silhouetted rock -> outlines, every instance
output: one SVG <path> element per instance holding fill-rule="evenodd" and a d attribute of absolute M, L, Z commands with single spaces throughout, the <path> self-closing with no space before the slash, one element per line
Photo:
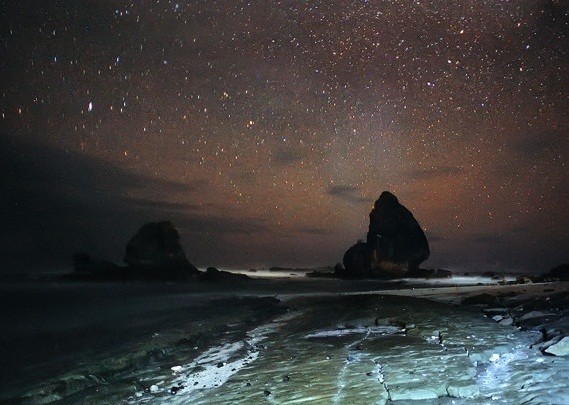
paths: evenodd
<path fill-rule="evenodd" d="M 187 264 L 189 263 L 182 248 L 179 235 L 173 224 L 167 220 L 162 222 L 148 223 L 142 226 L 131 240 L 127 246 L 124 260 L 127 264 L 135 266 L 157 266 Z"/>
<path fill-rule="evenodd" d="M 147 223 L 140 228 L 127 246 L 124 261 L 129 265 L 121 271 L 125 279 L 162 280 L 184 280 L 196 278 L 200 273 L 197 268 L 188 261 L 179 240 L 179 235 L 173 224 L 167 221 L 152 223 Z"/>
<path fill-rule="evenodd" d="M 338 275 L 343 278 L 364 278 L 369 276 L 370 272 L 370 253 L 368 246 L 365 242 L 358 242 L 347 250 L 343 258 L 344 270 Z"/>
<path fill-rule="evenodd" d="M 213 267 L 208 267 L 205 273 L 200 273 L 200 279 L 205 281 L 212 282 L 242 281 L 246 280 L 250 280 L 251 278 L 243 274 L 232 273 L 230 272 L 218 270 L 217 268 Z"/>
<path fill-rule="evenodd" d="M 367 243 L 359 242 L 348 250 L 344 256 L 345 271 L 339 275 L 344 278 L 362 278 L 369 277 L 392 278 L 401 277 L 407 274 L 419 274 L 419 264 L 429 257 L 430 252 L 428 242 L 424 233 L 419 224 L 410 211 L 399 203 L 398 199 L 391 193 L 384 191 L 375 203 L 373 208 L 369 215 L 370 219 L 369 230 L 367 236 Z M 448 276 L 443 271 L 440 275 Z M 437 273 L 433 272 L 433 276 Z"/>
<path fill-rule="evenodd" d="M 75 272 L 75 276 L 79 277 L 83 276 L 93 278 L 105 278 L 118 277 L 119 273 L 120 267 L 111 262 L 105 261 L 93 260 L 86 252 L 81 252 L 73 255 L 73 259 Z"/>
<path fill-rule="evenodd" d="M 569 280 L 569 264 L 562 264 L 558 266 L 550 270 L 550 271 L 547 275 L 548 277 L 552 277 L 557 278 L 561 280 Z"/>
<path fill-rule="evenodd" d="M 424 233 L 419 224 L 410 211 L 399 203 L 398 199 L 391 193 L 384 191 L 376 202 L 370 214 L 370 222 L 367 241 L 371 254 L 371 272 L 396 276 L 400 276 L 410 271 L 416 271 L 419 265 L 429 257 L 430 252 L 428 242 Z"/>
<path fill-rule="evenodd" d="M 338 275 L 345 271 L 344 266 L 343 267 L 342 263 L 337 263 L 334 267 L 334 274 Z"/>

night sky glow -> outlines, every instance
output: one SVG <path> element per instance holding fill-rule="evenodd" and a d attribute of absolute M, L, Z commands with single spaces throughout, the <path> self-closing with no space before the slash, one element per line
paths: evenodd
<path fill-rule="evenodd" d="M 196 265 L 236 268 L 253 266 L 334 264 L 342 259 L 344 251 L 367 232 L 369 210 L 382 191 L 391 190 L 414 214 L 425 230 L 433 253 L 424 266 L 476 271 L 493 270 L 544 271 L 569 259 L 568 168 L 569 3 L 565 0 L 507 1 L 490 0 L 248 1 L 227 0 L 177 1 L 60 1 L 6 1 L 0 9 L 0 65 L 2 84 L 0 102 L 0 161 L 2 197 L 0 204 L 0 261 L 12 263 L 70 263 L 71 254 L 83 249 L 99 258 L 120 261 L 129 238 L 146 221 L 169 219 L 179 228 L 188 259 Z"/>

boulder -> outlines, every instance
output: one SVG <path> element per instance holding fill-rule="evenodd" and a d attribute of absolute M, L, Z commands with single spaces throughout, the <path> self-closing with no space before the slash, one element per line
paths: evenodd
<path fill-rule="evenodd" d="M 251 279 L 247 275 L 234 273 L 229 272 L 220 270 L 214 267 L 208 267 L 205 273 L 200 273 L 200 279 L 204 281 L 213 282 L 230 282 L 250 280 Z"/>
<path fill-rule="evenodd" d="M 200 274 L 199 270 L 188 261 L 181 245 L 179 235 L 173 224 L 167 221 L 152 223 L 148 223 L 142 226 L 131 240 L 127 246 L 124 260 L 129 266 L 122 271 L 126 279 L 171 280 L 180 280 L 196 278 Z"/>
<path fill-rule="evenodd" d="M 389 192 L 384 191 L 375 203 L 373 208 L 369 215 L 370 219 L 369 230 L 367 236 L 367 244 L 371 256 L 370 269 L 372 273 L 391 276 L 401 276 L 409 271 L 414 272 L 418 270 L 418 266 L 429 257 L 430 253 L 428 242 L 422 228 L 409 210 L 398 202 L 397 197 Z"/>
<path fill-rule="evenodd" d="M 568 356 L 569 354 L 569 337 L 563 337 L 561 340 L 556 343 L 551 345 L 544 350 L 545 353 L 557 356 Z"/>
<path fill-rule="evenodd" d="M 119 266 L 107 261 L 93 260 L 86 252 L 81 252 L 73 255 L 73 260 L 75 272 L 70 278 L 82 278 L 100 279 L 116 277 L 120 276 L 119 270 L 120 270 Z"/>
<path fill-rule="evenodd" d="M 180 243 L 180 236 L 172 223 L 168 221 L 148 223 L 141 227 L 127 245 L 124 261 L 131 266 L 157 266 L 182 265 L 189 264 L 182 247 Z"/>
<path fill-rule="evenodd" d="M 344 255 L 343 260 L 344 268 L 337 268 L 338 274 L 340 277 L 347 278 L 364 278 L 369 276 L 370 272 L 370 254 L 367 243 L 360 241 L 348 249 Z"/>
<path fill-rule="evenodd" d="M 562 264 L 558 266 L 550 270 L 550 272 L 546 275 L 552 278 L 557 278 L 560 280 L 569 280 L 569 264 Z"/>

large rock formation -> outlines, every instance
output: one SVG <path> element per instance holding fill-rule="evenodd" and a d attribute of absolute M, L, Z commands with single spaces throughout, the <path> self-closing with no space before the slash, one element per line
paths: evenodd
<path fill-rule="evenodd" d="M 248 276 L 219 270 L 209 266 L 206 272 L 202 272 L 189 262 L 180 243 L 180 236 L 172 223 L 168 221 L 144 224 L 127 245 L 124 260 L 128 265 L 120 267 L 110 262 L 92 260 L 89 255 L 83 252 L 75 254 L 73 258 L 75 269 L 74 273 L 63 276 L 64 279 L 75 280 L 106 281 L 191 281 L 196 280 L 225 283 L 231 283 L 250 280 Z"/>
<path fill-rule="evenodd" d="M 132 265 L 152 266 L 175 265 L 189 263 L 186 257 L 180 242 L 180 236 L 172 223 L 168 221 L 148 223 L 141 227 L 130 241 L 126 248 L 126 253 L 124 259 L 125 263 Z"/>
<path fill-rule="evenodd" d="M 371 273 L 377 271 L 398 276 L 405 274 L 409 271 L 413 272 L 417 270 L 419 265 L 429 257 L 430 252 L 428 242 L 422 228 L 409 210 L 399 203 L 398 199 L 391 193 L 384 191 L 376 202 L 370 214 L 370 223 L 367 238 L 367 243 L 371 252 Z"/>
<path fill-rule="evenodd" d="M 180 236 L 172 223 L 168 221 L 149 223 L 142 226 L 131 240 L 127 246 L 124 261 L 130 266 L 126 269 L 132 278 L 162 278 L 166 279 L 191 277 L 198 274 L 198 270 L 187 259 L 180 243 Z"/>
<path fill-rule="evenodd" d="M 380 277 L 389 278 L 400 277 L 407 274 L 417 273 L 420 264 L 429 257 L 430 252 L 427 239 L 419 224 L 410 211 L 399 203 L 398 199 L 391 193 L 384 191 L 376 202 L 369 215 L 370 219 L 369 229 L 366 243 L 361 242 L 351 247 L 344 256 L 345 276 L 357 278 L 366 277 Z"/>

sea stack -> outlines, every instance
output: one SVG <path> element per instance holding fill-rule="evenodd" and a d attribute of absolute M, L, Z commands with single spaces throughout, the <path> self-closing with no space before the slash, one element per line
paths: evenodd
<path fill-rule="evenodd" d="M 420 264 L 428 258 L 430 253 L 428 242 L 422 228 L 409 210 L 398 202 L 397 197 L 388 191 L 384 191 L 375 203 L 373 208 L 369 215 L 370 220 L 366 243 L 360 242 L 348 250 L 344 257 L 345 277 L 352 278 L 372 277 L 389 278 L 394 278 L 417 272 Z"/>
<path fill-rule="evenodd" d="M 124 260 L 128 265 L 157 266 L 187 264 L 188 262 L 180 242 L 180 238 L 179 234 L 172 223 L 168 221 L 146 223 L 140 228 L 127 245 Z"/>
<path fill-rule="evenodd" d="M 188 260 L 180 243 L 180 238 L 179 234 L 172 223 L 168 221 L 148 223 L 141 227 L 127 245 L 124 260 L 128 265 L 128 269 L 134 277 L 173 279 L 191 277 L 200 273 Z"/>

